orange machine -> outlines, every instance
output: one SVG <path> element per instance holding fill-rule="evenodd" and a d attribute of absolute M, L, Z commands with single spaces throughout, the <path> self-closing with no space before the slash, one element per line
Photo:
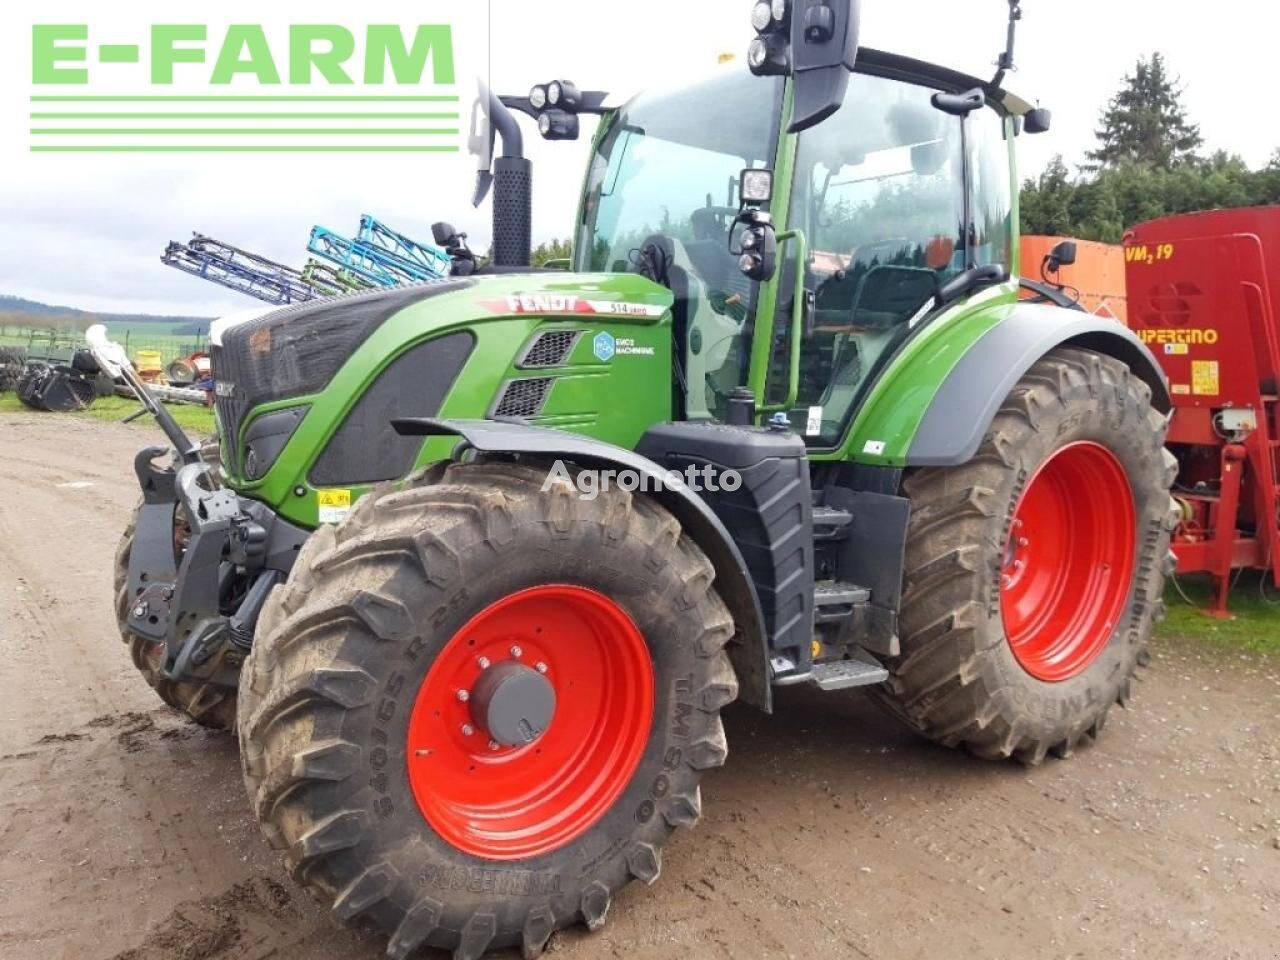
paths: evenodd
<path fill-rule="evenodd" d="M 1046 275 L 1044 269 L 1050 254 L 1063 238 L 1039 236 L 1022 237 L 1021 252 L 1021 276 L 1030 280 L 1063 285 L 1072 296 L 1078 291 L 1080 305 L 1090 313 L 1111 317 L 1127 325 L 1126 271 L 1125 254 L 1123 246 L 1081 241 L 1076 242 L 1077 256 L 1074 264 L 1061 266 L 1056 275 Z"/>

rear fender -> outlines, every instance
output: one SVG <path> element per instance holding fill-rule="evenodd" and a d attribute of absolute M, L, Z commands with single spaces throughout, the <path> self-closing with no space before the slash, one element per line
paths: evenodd
<path fill-rule="evenodd" d="M 1152 404 L 1165 415 L 1171 410 L 1171 400 L 1165 377 L 1155 357 L 1133 332 L 1111 320 L 1049 306 L 1024 303 L 1013 308 L 1008 316 L 978 339 L 945 376 L 928 407 L 909 446 L 906 461 L 908 467 L 955 466 L 969 461 L 977 452 L 1002 403 L 1034 364 L 1053 350 L 1063 346 L 1087 349 L 1119 360 L 1152 389 Z"/>
<path fill-rule="evenodd" d="M 430 419 L 402 419 L 394 421 L 395 430 L 407 436 L 458 436 L 465 446 L 481 453 L 537 456 L 548 460 L 560 459 L 590 467 L 630 470 L 651 479 L 655 498 L 679 520 L 684 530 L 706 554 L 716 571 L 715 586 L 734 618 L 739 642 L 730 645 L 729 653 L 740 683 L 739 699 L 767 712 L 771 711 L 771 687 L 763 612 L 744 560 L 729 531 L 702 499 L 688 489 L 669 486 L 664 482 L 668 469 L 630 450 L 566 432 L 505 421 L 450 421 Z"/>

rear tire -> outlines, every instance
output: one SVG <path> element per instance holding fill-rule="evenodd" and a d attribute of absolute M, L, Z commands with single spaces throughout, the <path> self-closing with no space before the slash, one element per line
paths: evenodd
<path fill-rule="evenodd" d="M 902 655 L 889 661 L 890 680 L 872 695 L 894 715 L 927 738 L 983 756 L 1038 764 L 1050 752 L 1067 757 L 1084 736 L 1098 737 L 1112 703 L 1127 704 L 1135 671 L 1145 662 L 1153 624 L 1164 615 L 1162 593 L 1176 508 L 1168 493 L 1177 467 L 1163 446 L 1167 420 L 1152 408 L 1150 389 L 1118 361 L 1089 351 L 1063 348 L 1040 360 L 1007 398 L 975 458 L 961 467 L 912 470 L 903 483 L 912 504 L 900 629 Z"/>
<path fill-rule="evenodd" d="M 660 872 L 662 846 L 675 827 L 691 827 L 699 817 L 701 773 L 724 762 L 727 750 L 719 713 L 738 691 L 724 647 L 733 634 L 733 620 L 712 586 L 713 567 L 670 514 L 648 500 L 613 489 L 588 503 L 563 483 L 541 493 L 545 471 L 503 462 L 433 468 L 400 491 L 386 486 L 363 498 L 342 526 L 322 528 L 305 544 L 287 584 L 272 593 L 242 675 L 239 729 L 246 787 L 264 831 L 298 878 L 344 921 L 365 921 L 390 936 L 389 955 L 403 959 L 425 945 L 451 951 L 457 960 L 473 960 L 488 950 L 518 945 L 526 957 L 539 955 L 553 931 L 582 920 L 592 930 L 603 924 L 613 895 L 635 878 L 652 884 Z M 500 659 L 516 670 L 536 659 L 556 694 L 554 714 L 541 737 L 522 747 L 497 747 L 464 702 L 481 696 L 457 697 L 450 664 L 481 674 Z M 631 625 L 643 656 L 627 661 L 623 632 L 601 631 L 598 683 L 573 685 L 573 658 L 596 648 L 535 603 L 525 621 L 509 621 L 482 664 L 465 646 L 494 611 L 546 591 L 588 593 Z M 625 731 L 607 743 L 636 743 L 632 765 L 600 768 L 611 792 L 561 790 L 547 807 L 540 798 L 570 770 L 595 769 L 596 756 L 587 745 L 562 770 L 535 756 L 546 745 L 599 742 L 615 722 Z M 598 722 L 564 726 L 576 704 L 633 703 L 621 713 L 602 708 Z M 652 691 L 637 735 L 632 722 L 647 701 L 633 696 L 641 687 Z M 513 813 L 503 775 L 524 807 Z M 601 802 L 590 817 L 585 814 L 589 798 Z"/>

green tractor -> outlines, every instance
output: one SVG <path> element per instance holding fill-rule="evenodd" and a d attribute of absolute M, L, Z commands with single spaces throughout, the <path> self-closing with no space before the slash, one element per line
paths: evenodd
<path fill-rule="evenodd" d="M 495 136 L 480 138 L 481 190 L 494 189 L 494 262 L 480 267 L 455 229 L 439 226 L 456 262 L 450 280 L 327 299 L 218 323 L 212 335 L 220 446 L 202 451 L 137 384 L 177 453 L 152 446 L 136 458 L 143 500 L 120 548 L 116 582 L 120 628 L 141 671 L 167 702 L 205 724 L 237 729 L 250 802 L 270 842 L 336 916 L 385 931 L 393 958 L 434 946 L 465 960 L 512 945 L 535 957 L 559 927 L 604 924 L 613 897 L 632 880 L 655 883 L 669 835 L 699 820 L 701 777 L 728 757 L 721 711 L 736 699 L 769 713 L 776 687 L 863 688 L 906 725 L 943 745 L 1034 764 L 1099 734 L 1112 704 L 1124 703 L 1160 612 L 1170 533 L 1172 462 L 1163 449 L 1169 396 L 1155 360 L 1127 329 L 1060 305 L 1019 301 L 1015 142 L 1048 127 L 1049 115 L 1003 89 L 1013 38 L 993 82 L 860 46 L 854 0 L 776 0 L 756 4 L 749 67 L 730 65 L 703 83 L 603 108 L 604 97 L 558 80 L 523 97 L 481 96 Z M 529 269 L 531 172 L 514 112 L 534 116 L 546 138 L 575 137 L 581 113 L 601 114 L 577 217 L 572 272 Z M 110 370 L 136 381 L 120 353 L 95 330 L 95 349 Z"/>

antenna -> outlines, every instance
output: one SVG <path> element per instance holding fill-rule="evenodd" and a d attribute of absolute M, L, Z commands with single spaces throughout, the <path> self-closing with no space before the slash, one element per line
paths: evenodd
<path fill-rule="evenodd" d="M 992 88 L 1000 88 L 1008 72 L 1015 70 L 1015 50 L 1017 25 L 1021 20 L 1023 15 L 1021 5 L 1021 0 L 1008 0 L 1010 9 L 1006 49 L 999 57 L 997 61 L 998 71 L 991 84 Z"/>

